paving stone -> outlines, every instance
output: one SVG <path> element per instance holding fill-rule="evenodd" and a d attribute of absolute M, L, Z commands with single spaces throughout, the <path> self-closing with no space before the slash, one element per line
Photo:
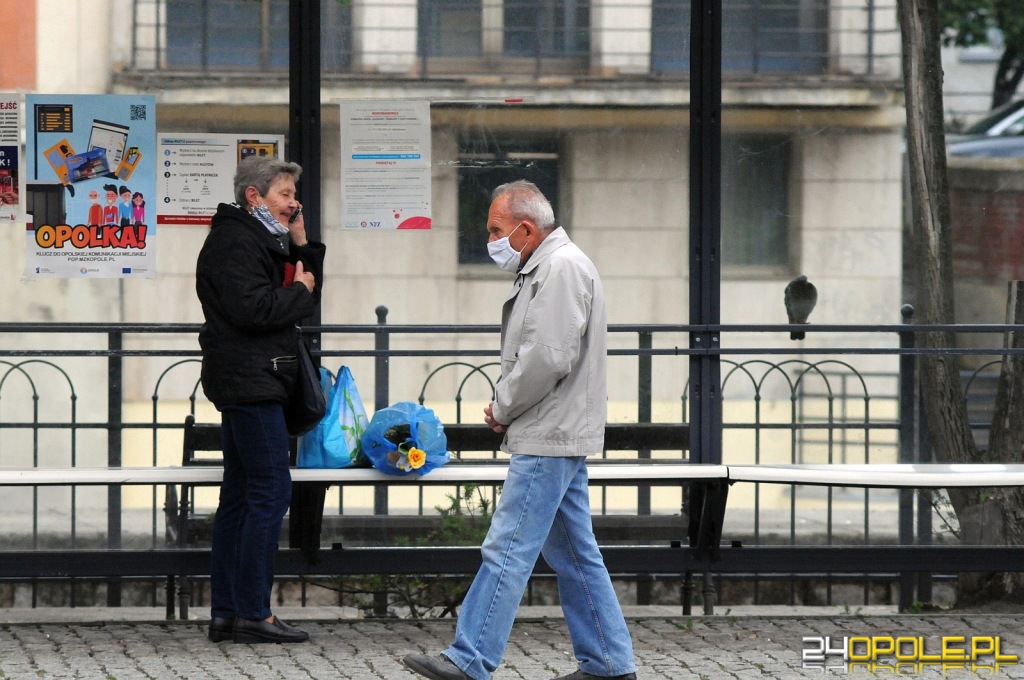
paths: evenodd
<path fill-rule="evenodd" d="M 428 620 L 303 618 L 303 612 L 290 611 L 282 616 L 310 632 L 310 643 L 290 645 L 241 645 L 208 642 L 203 621 L 117 620 L 111 609 L 95 611 L 95 622 L 84 620 L 80 610 L 61 622 L 61 610 L 38 613 L 36 622 L 23 613 L 19 622 L 0 625 L 0 679 L 152 680 L 416 680 L 400 661 L 407 652 L 437 653 L 449 645 L 456 625 L 452 619 Z M 640 680 L 741 680 L 835 676 L 842 659 L 831 657 L 820 667 L 803 664 L 804 637 L 829 636 L 836 645 L 842 637 L 904 636 L 924 639 L 928 649 L 937 649 L 943 636 L 999 636 L 1003 654 L 1024 655 L 1024 613 L 946 613 L 859 615 L 773 615 L 768 607 L 755 614 L 692 617 L 632 614 L 629 618 Z M 563 620 L 552 616 L 520 617 L 510 638 L 504 662 L 491 680 L 547 680 L 572 671 L 576 664 Z M 888 664 L 874 669 L 878 674 L 907 675 L 924 678 L 984 676 L 990 668 L 964 669 L 924 664 L 894 668 Z M 996 677 L 1024 679 L 1024 665 L 1007 663 L 999 667 Z M 850 674 L 869 674 L 859 667 L 850 669 Z"/>

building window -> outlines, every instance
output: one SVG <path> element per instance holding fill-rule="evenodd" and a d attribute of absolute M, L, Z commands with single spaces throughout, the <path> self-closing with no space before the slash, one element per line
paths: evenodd
<path fill-rule="evenodd" d="M 571 57 L 586 56 L 589 52 L 589 31 L 590 23 L 589 0 L 504 0 L 504 52 L 507 57 Z"/>
<path fill-rule="evenodd" d="M 168 68 L 188 70 L 219 70 L 287 71 L 289 66 L 289 4 L 287 0 L 166 0 L 165 61 Z M 347 70 L 351 62 L 351 5 L 333 0 L 321 0 L 321 67 L 325 73 Z"/>
<path fill-rule="evenodd" d="M 482 49 L 482 8 L 480 0 L 421 0 L 423 4 L 419 7 L 425 11 L 426 47 L 428 55 L 434 57 L 480 57 Z"/>
<path fill-rule="evenodd" d="M 551 202 L 557 219 L 559 215 L 558 206 L 558 162 L 557 143 L 553 140 L 538 141 L 509 141 L 502 143 L 492 141 L 481 147 L 463 143 L 460 154 L 458 172 L 458 264 L 491 264 L 486 245 L 488 236 L 486 230 L 487 216 L 494 188 L 506 182 L 522 179 L 534 182 Z"/>
<path fill-rule="evenodd" d="M 485 8 L 483 0 L 421 0 L 419 7 L 421 12 L 421 52 L 431 57 L 479 57 L 485 52 L 512 58 L 576 58 L 589 56 L 590 42 L 590 0 L 504 0 L 497 2 L 488 1 Z"/>
<path fill-rule="evenodd" d="M 651 68 L 655 71 L 671 71 L 688 72 L 690 68 L 690 16 L 691 8 L 689 0 L 652 0 L 651 39 Z"/>
<path fill-rule="evenodd" d="M 740 266 L 783 267 L 789 265 L 790 197 L 789 185 L 792 162 L 792 144 L 789 138 L 775 135 L 723 135 L 721 185 L 722 265 Z"/>
<path fill-rule="evenodd" d="M 755 73 L 773 72 L 823 74 L 828 70 L 828 0 L 723 0 L 722 11 L 723 35 L 722 72 Z M 690 71 L 689 41 L 691 6 L 690 0 L 652 0 L 652 68 L 657 71 Z"/>

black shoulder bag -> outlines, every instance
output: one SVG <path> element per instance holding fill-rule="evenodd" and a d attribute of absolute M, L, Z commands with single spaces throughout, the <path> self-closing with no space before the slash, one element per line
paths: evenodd
<path fill-rule="evenodd" d="M 321 386 L 319 372 L 305 343 L 300 337 L 297 352 L 297 379 L 290 399 L 285 408 L 285 419 L 288 432 L 292 436 L 300 436 L 315 427 L 326 414 L 326 399 Z"/>

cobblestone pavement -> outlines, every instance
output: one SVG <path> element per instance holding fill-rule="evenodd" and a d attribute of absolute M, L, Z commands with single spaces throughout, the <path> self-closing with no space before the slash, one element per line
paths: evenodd
<path fill-rule="evenodd" d="M 416 680 L 400 661 L 404 654 L 415 651 L 434 653 L 444 648 L 452 637 L 454 624 L 450 619 L 427 621 L 331 618 L 321 612 L 289 613 L 293 622 L 310 632 L 310 643 L 293 645 L 213 644 L 206 639 L 205 621 L 163 621 L 151 616 L 101 622 L 106 610 L 74 610 L 75 616 L 62 620 L 58 610 L 22 618 L 0 609 L 0 679 L 27 680 L 74 678 L 84 680 L 187 679 Z M 801 651 L 817 645 L 802 638 L 828 636 L 833 647 L 844 637 L 876 637 L 876 646 L 886 647 L 888 637 L 905 637 L 904 650 L 923 643 L 925 654 L 938 654 L 944 636 L 964 636 L 968 641 L 946 641 L 951 650 L 970 648 L 971 642 L 986 648 L 990 643 L 982 637 L 998 637 L 1002 655 L 1024 655 L 1024 614 L 957 614 L 953 613 L 840 615 L 836 614 L 776 613 L 764 608 L 754 615 L 679 616 L 660 613 L 628 616 L 641 680 L 744 679 L 821 677 L 830 675 L 1024 678 L 1024 665 L 1006 663 L 994 668 L 992 654 L 982 654 L 976 665 L 903 662 L 897 667 L 889 654 L 876 663 L 852 663 L 845 669 L 840 657 L 830 655 L 821 667 L 804 667 Z M 573 671 L 575 666 L 563 620 L 530 614 L 517 620 L 503 663 L 492 680 L 547 680 Z"/>

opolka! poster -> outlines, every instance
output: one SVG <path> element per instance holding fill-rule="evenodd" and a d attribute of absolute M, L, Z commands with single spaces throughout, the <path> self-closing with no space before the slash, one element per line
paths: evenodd
<path fill-rule="evenodd" d="M 154 277 L 156 273 L 156 229 L 149 213 L 153 211 L 156 185 L 155 162 L 155 97 L 148 95 L 27 95 L 25 108 L 26 142 L 23 207 L 27 214 L 27 277 L 32 278 L 95 278 Z"/>

